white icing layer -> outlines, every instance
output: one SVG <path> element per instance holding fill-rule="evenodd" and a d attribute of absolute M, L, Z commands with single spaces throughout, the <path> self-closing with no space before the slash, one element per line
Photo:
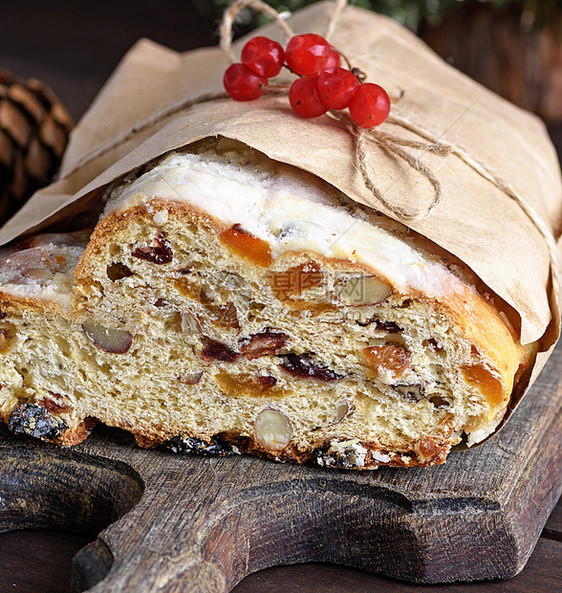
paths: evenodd
<path fill-rule="evenodd" d="M 268 242 L 274 257 L 287 252 L 307 251 L 332 258 L 344 259 L 367 265 L 391 282 L 398 291 L 406 292 L 410 289 L 424 292 L 427 296 L 440 295 L 461 287 L 460 281 L 444 266 L 438 263 L 425 261 L 420 252 L 386 230 L 354 216 L 332 195 L 313 182 L 310 176 L 286 165 L 265 166 L 250 162 L 237 152 L 220 155 L 213 153 L 172 153 L 151 170 L 130 183 L 119 186 L 112 193 L 104 214 L 117 210 L 126 210 L 142 202 L 150 209 L 152 200 L 156 198 L 188 203 L 229 225 L 240 224 L 244 230 Z"/>

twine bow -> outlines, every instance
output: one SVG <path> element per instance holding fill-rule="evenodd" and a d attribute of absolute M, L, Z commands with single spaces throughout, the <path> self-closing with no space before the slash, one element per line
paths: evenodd
<path fill-rule="evenodd" d="M 423 142 L 408 140 L 385 131 L 361 128 L 347 113 L 330 109 L 328 115 L 343 124 L 354 139 L 354 164 L 361 175 L 365 185 L 375 199 L 401 220 L 414 221 L 424 218 L 440 203 L 442 195 L 441 185 L 434 173 L 419 160 L 403 148 L 407 147 L 422 150 L 424 155 L 427 151 L 444 157 L 451 153 L 451 147 L 433 140 Z M 427 179 L 433 188 L 432 198 L 428 205 L 420 209 L 410 210 L 395 204 L 385 198 L 385 192 L 381 191 L 371 176 L 368 169 L 368 142 L 372 142 L 389 152 L 392 152 Z M 250 7 L 269 17 L 279 25 L 288 39 L 295 35 L 280 13 L 271 6 L 260 0 L 237 0 L 225 10 L 220 28 L 220 46 L 232 64 L 236 61 L 232 45 L 232 30 L 236 15 L 244 8 Z M 335 30 L 339 17 L 348 0 L 336 0 L 324 33 L 324 38 L 329 39 Z M 399 119 L 391 115 L 387 118 L 387 122 L 400 125 Z"/>

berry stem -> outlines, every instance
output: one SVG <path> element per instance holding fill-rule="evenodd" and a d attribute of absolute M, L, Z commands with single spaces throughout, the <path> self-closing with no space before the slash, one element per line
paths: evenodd
<path fill-rule="evenodd" d="M 360 69 L 356 67 L 350 67 L 350 70 L 352 74 L 356 77 L 361 84 L 366 80 L 367 76 L 365 72 Z"/>
<path fill-rule="evenodd" d="M 265 93 L 272 92 L 272 93 L 288 91 L 291 87 L 291 83 L 281 83 L 277 84 L 273 83 L 275 84 L 267 84 L 263 86 L 262 85 L 262 89 Z"/>

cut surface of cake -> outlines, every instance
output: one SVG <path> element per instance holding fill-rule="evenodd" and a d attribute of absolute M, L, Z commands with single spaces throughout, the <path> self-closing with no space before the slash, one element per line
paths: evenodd
<path fill-rule="evenodd" d="M 158 161 L 115 182 L 106 190 L 104 211 L 92 233 L 38 235 L 5 252 L 0 262 L 0 416 L 13 430 L 70 446 L 86 437 L 96 420 L 133 432 L 141 446 L 166 445 L 175 450 L 215 454 L 245 452 L 280 460 L 311 461 L 323 466 L 367 469 L 381 465 L 426 466 L 443 463 L 451 447 L 465 437 L 470 445 L 490 435 L 502 419 L 520 373 L 530 361 L 533 348 L 519 344 L 517 316 L 458 260 L 397 222 L 353 202 L 319 179 L 224 138 L 165 155 Z"/>

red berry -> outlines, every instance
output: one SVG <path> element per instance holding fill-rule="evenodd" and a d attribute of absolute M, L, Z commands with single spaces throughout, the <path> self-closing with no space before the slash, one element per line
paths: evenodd
<path fill-rule="evenodd" d="M 244 64 L 236 63 L 228 67 L 223 78 L 223 84 L 226 91 L 230 97 L 238 101 L 248 101 L 257 99 L 264 93 L 263 88 L 267 83 L 266 78 L 259 76 Z"/>
<path fill-rule="evenodd" d="M 387 93 L 381 86 L 371 83 L 363 83 L 356 91 L 349 105 L 350 116 L 356 121 L 358 125 L 364 128 L 372 128 L 383 123 L 386 119 L 390 110 L 390 100 Z"/>
<path fill-rule="evenodd" d="M 352 98 L 360 85 L 358 79 L 348 70 L 339 67 L 329 70 L 324 70 L 318 77 L 317 84 L 317 88 L 320 99 L 325 106 L 329 109 L 341 110 L 348 106 Z"/>
<path fill-rule="evenodd" d="M 278 43 L 265 37 L 258 36 L 249 40 L 244 46 L 241 53 L 241 62 L 257 74 L 264 77 L 269 78 L 277 76 L 282 68 L 284 60 L 284 52 L 282 46 Z"/>
<path fill-rule="evenodd" d="M 292 37 L 287 45 L 285 53 L 285 59 L 288 66 L 294 73 L 305 76 L 312 76 L 317 74 L 322 71 L 327 60 L 331 52 L 333 51 L 328 41 L 321 36 L 316 34 L 303 34 Z"/>
<path fill-rule="evenodd" d="M 332 49 L 328 55 L 327 60 L 324 65 L 324 70 L 334 69 L 332 68 L 340 67 L 341 61 L 340 54 L 336 50 Z"/>
<path fill-rule="evenodd" d="M 295 112 L 302 117 L 307 118 L 312 118 L 320 116 L 326 112 L 327 108 L 321 101 L 317 91 L 317 77 L 306 77 L 298 79 L 293 82 L 289 91 L 289 100 L 292 107 Z"/>

